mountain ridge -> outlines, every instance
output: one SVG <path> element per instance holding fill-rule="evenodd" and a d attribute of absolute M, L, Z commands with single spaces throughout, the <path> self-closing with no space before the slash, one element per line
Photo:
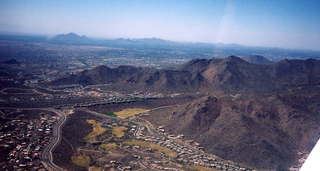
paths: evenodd
<path fill-rule="evenodd" d="M 273 62 L 263 56 L 259 55 L 248 55 L 250 56 L 246 56 L 240 57 L 250 63 L 259 64 L 272 64 Z"/>
<path fill-rule="evenodd" d="M 111 89 L 131 91 L 139 90 L 147 92 L 176 93 L 190 93 L 199 94 L 199 98 L 160 112 L 146 116 L 149 121 L 158 126 L 163 124 L 168 132 L 175 134 L 183 134 L 189 138 L 194 139 L 209 152 L 225 159 L 235 161 L 257 169 L 282 171 L 300 167 L 301 154 L 308 154 L 320 136 L 320 114 L 320 61 L 315 59 L 299 60 L 290 60 L 286 59 L 269 64 L 256 64 L 248 62 L 236 56 L 229 56 L 228 58 L 194 59 L 175 69 L 159 69 L 128 66 L 120 66 L 116 68 L 101 66 L 70 76 L 53 81 L 51 85 L 72 84 L 78 84 L 87 85 L 108 83 Z"/>
<path fill-rule="evenodd" d="M 116 68 L 112 68 L 100 66 L 90 70 L 86 70 L 75 75 L 70 76 L 50 82 L 54 85 L 65 84 L 76 84 L 87 85 L 112 83 L 117 87 L 125 89 L 130 88 L 142 90 L 158 91 L 163 92 L 203 91 L 244 92 L 269 92 L 281 90 L 284 86 L 287 87 L 311 86 L 320 84 L 320 61 L 315 59 L 301 60 L 283 60 L 272 64 L 264 65 L 250 63 L 236 56 L 232 56 L 222 59 L 195 59 L 175 69 L 166 69 L 140 68 L 132 66 L 120 66 Z"/>
<path fill-rule="evenodd" d="M 164 123 L 159 123 L 175 134 L 183 134 L 194 139 L 207 149 L 206 150 L 223 158 L 243 163 L 258 169 L 281 170 L 288 170 L 290 167 L 298 165 L 299 156 L 298 152 L 309 153 L 315 144 L 320 136 L 320 128 L 317 124 L 320 120 L 316 109 L 309 108 L 311 106 L 320 104 L 316 99 L 320 100 L 320 95 L 315 93 L 311 94 L 306 95 L 300 94 L 292 101 L 293 95 L 283 94 L 279 96 L 274 95 L 266 96 L 257 96 L 240 100 L 210 96 L 206 96 L 183 105 L 169 112 L 165 116 L 171 119 Z M 300 98 L 304 100 L 297 100 Z"/>

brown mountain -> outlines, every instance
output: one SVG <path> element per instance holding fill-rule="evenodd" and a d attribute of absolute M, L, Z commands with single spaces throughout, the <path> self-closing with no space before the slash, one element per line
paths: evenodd
<path fill-rule="evenodd" d="M 202 92 L 215 92 L 219 91 L 226 92 L 251 92 L 255 93 L 259 92 L 272 92 L 277 91 L 291 87 L 308 86 L 320 85 L 320 61 L 312 59 L 304 60 L 285 60 L 269 65 L 262 65 L 249 63 L 235 56 L 231 56 L 224 59 L 196 59 L 189 62 L 175 70 L 159 70 L 147 68 L 138 68 L 131 66 L 121 66 L 117 68 L 110 68 L 105 66 L 101 66 L 93 69 L 84 71 L 78 74 L 59 79 L 52 82 L 53 85 L 70 84 L 79 84 L 86 85 L 111 83 L 115 88 L 129 90 L 134 89 L 167 92 L 204 91 Z"/>
<path fill-rule="evenodd" d="M 300 154 L 308 153 L 320 136 L 320 61 L 312 59 L 304 60 L 283 60 L 276 63 L 265 65 L 250 63 L 238 57 L 231 56 L 224 59 L 195 59 L 174 70 L 159 70 L 147 68 L 139 68 L 128 66 L 121 66 L 117 68 L 110 68 L 102 66 L 71 76 L 56 80 L 51 84 L 80 84 L 85 85 L 111 83 L 114 89 L 137 90 L 168 92 L 194 92 L 199 91 L 208 94 L 203 97 L 179 106 L 173 109 L 150 115 L 150 121 L 156 124 L 163 124 L 171 133 L 182 133 L 197 140 L 206 150 L 223 158 L 239 162 L 259 169 L 278 170 L 287 170 L 291 167 L 299 165 Z"/>
<path fill-rule="evenodd" d="M 114 89 L 125 90 L 145 90 L 166 92 L 171 91 L 186 91 L 200 88 L 201 77 L 197 77 L 197 75 L 194 75 L 187 71 L 169 70 L 159 70 L 147 68 L 138 68 L 131 66 L 120 66 L 116 68 L 111 68 L 104 66 L 100 66 L 91 70 L 87 70 L 75 75 L 70 76 L 53 81 L 52 84 L 55 85 L 79 84 L 83 85 L 106 84 L 112 84 Z"/>
<path fill-rule="evenodd" d="M 257 169 L 286 170 L 290 167 L 298 165 L 299 156 L 297 152 L 309 153 L 312 148 L 320 136 L 320 117 L 319 113 L 320 107 L 320 93 L 314 93 L 306 95 L 273 95 L 264 97 L 260 96 L 235 100 L 229 97 L 223 97 L 219 98 L 211 96 L 207 96 L 181 106 L 169 113 L 171 119 L 161 124 L 166 125 L 170 132 L 187 135 L 195 139 L 210 152 L 223 158 L 245 164 Z"/>

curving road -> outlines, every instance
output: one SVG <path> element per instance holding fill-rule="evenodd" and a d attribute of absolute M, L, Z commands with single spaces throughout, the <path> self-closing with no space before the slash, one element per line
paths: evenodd
<path fill-rule="evenodd" d="M 53 162 L 53 157 L 52 152 L 57 146 L 60 142 L 62 138 L 61 131 L 62 127 L 66 120 L 66 115 L 58 110 L 53 108 L 24 108 L 4 107 L 0 107 L 0 109 L 11 109 L 30 110 L 42 110 L 52 112 L 58 115 L 59 117 L 59 119 L 53 128 L 53 137 L 51 141 L 44 149 L 41 155 L 41 159 L 44 166 L 50 171 L 62 171 L 64 170 Z"/>
<path fill-rule="evenodd" d="M 61 132 L 62 127 L 66 120 L 66 115 L 63 113 L 55 109 L 49 108 L 46 110 L 49 111 L 56 113 L 58 116 L 59 114 L 59 119 L 57 123 L 55 125 L 53 129 L 53 138 L 51 142 L 47 145 L 43 151 L 41 156 L 43 163 L 49 171 L 50 170 L 55 171 L 60 170 L 64 170 L 53 162 L 53 157 L 52 153 L 53 151 L 61 141 L 62 137 Z"/>

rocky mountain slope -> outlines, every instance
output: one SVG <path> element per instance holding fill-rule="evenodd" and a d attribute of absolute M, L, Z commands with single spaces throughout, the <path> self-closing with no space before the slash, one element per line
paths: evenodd
<path fill-rule="evenodd" d="M 259 64 L 272 64 L 273 62 L 263 56 L 257 55 L 252 55 L 248 56 L 245 56 L 241 57 L 242 59 L 250 63 Z"/>
<path fill-rule="evenodd" d="M 272 95 L 265 97 L 246 98 L 246 99 L 219 98 L 211 96 L 204 97 L 184 105 L 172 111 L 169 118 L 172 118 L 164 123 L 171 132 L 188 135 L 195 139 L 210 152 L 224 158 L 242 163 L 259 169 L 282 170 L 288 170 L 288 168 L 295 166 L 299 167 L 298 161 L 300 157 L 297 153 L 308 153 L 312 148 L 320 137 L 320 128 L 319 124 L 320 118 L 320 94 L 314 92 L 307 95 Z"/>
<path fill-rule="evenodd" d="M 201 98 L 191 101 L 167 111 L 152 115 L 150 121 L 159 124 L 165 125 L 168 131 L 178 134 L 182 134 L 195 139 L 208 151 L 223 158 L 242 163 L 261 170 L 288 170 L 292 167 L 299 167 L 301 155 L 308 154 L 320 136 L 320 61 L 312 59 L 304 60 L 284 60 L 270 64 L 254 64 L 234 56 L 223 59 L 195 59 L 174 70 L 160 70 L 149 68 L 140 68 L 129 66 L 121 66 L 117 68 L 102 66 L 67 77 L 52 81 L 52 85 L 73 84 L 91 85 L 96 84 L 111 84 L 114 89 L 138 90 L 168 92 L 200 92 L 207 94 Z"/>
<path fill-rule="evenodd" d="M 309 86 L 320 85 L 320 61 L 312 59 L 304 60 L 283 60 L 274 64 L 264 65 L 249 63 L 240 58 L 233 56 L 223 59 L 196 59 L 189 62 L 175 70 L 159 70 L 148 68 L 138 68 L 131 66 L 121 66 L 117 68 L 110 68 L 106 66 L 101 66 L 91 70 L 87 70 L 77 74 L 56 80 L 51 83 L 55 85 L 72 84 L 92 85 L 93 84 L 107 84 L 112 83 L 116 88 L 129 90 L 132 89 L 167 92 L 179 92 L 192 91 L 215 92 L 219 91 L 228 92 L 271 92 L 278 91 L 292 87 Z"/>

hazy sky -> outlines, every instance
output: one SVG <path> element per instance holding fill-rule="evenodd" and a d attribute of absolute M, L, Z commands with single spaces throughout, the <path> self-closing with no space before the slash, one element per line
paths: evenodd
<path fill-rule="evenodd" d="M 53 35 L 63 33 L 73 32 L 90 36 L 111 38 L 122 37 L 134 38 L 151 37 L 155 37 L 172 40 L 185 41 L 210 42 L 235 43 L 246 45 L 312 49 L 320 50 L 320 1 L 316 0 L 93 0 L 87 1 L 73 0 L 0 0 L 0 32 L 11 32 L 45 34 Z"/>

